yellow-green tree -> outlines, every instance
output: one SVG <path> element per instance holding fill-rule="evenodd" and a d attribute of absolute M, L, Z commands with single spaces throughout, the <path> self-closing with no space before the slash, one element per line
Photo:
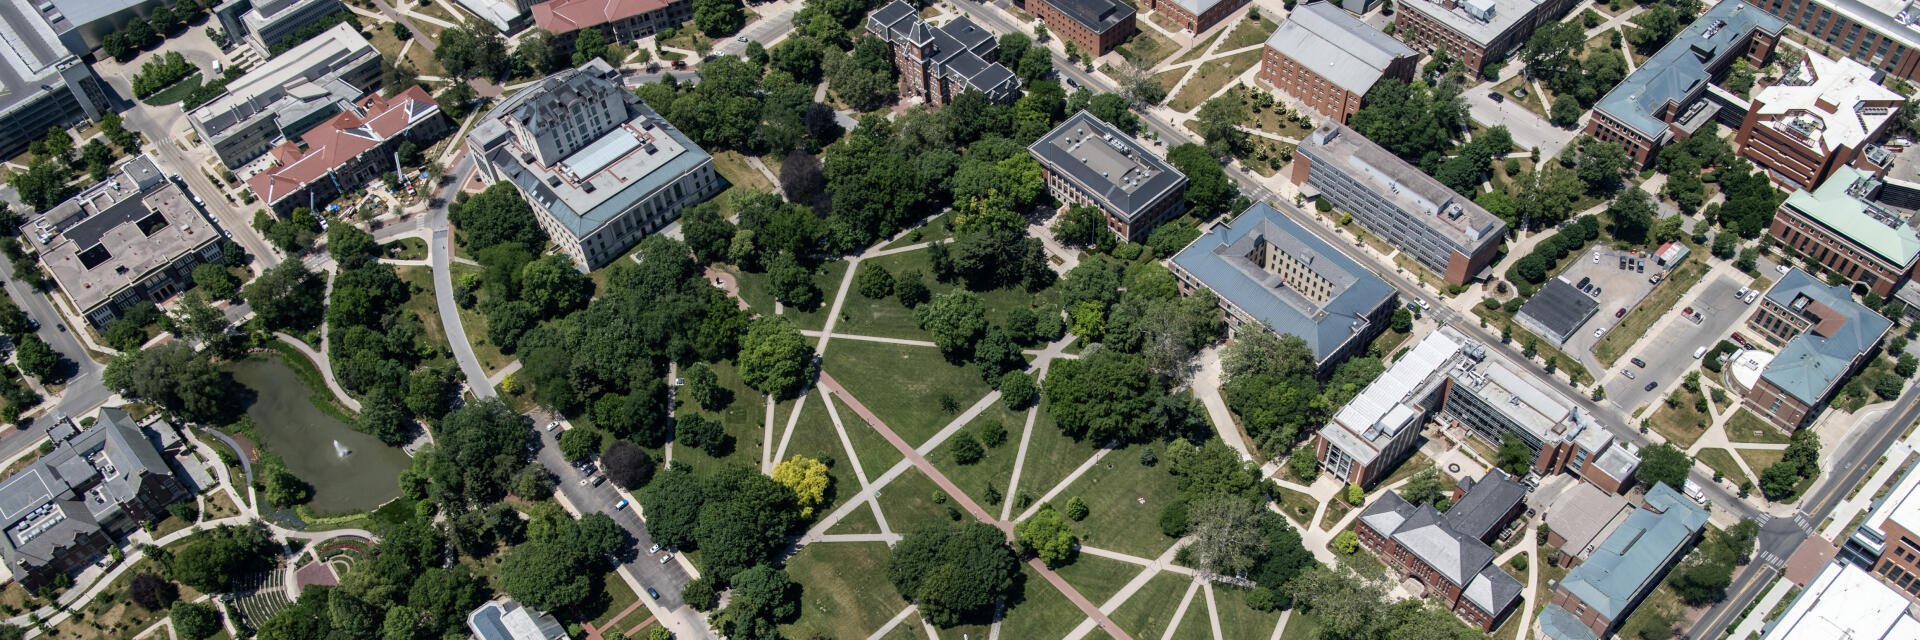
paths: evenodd
<path fill-rule="evenodd" d="M 775 481 L 795 492 L 801 509 L 801 517 L 810 517 L 815 507 L 823 502 L 832 479 L 825 464 L 817 460 L 797 455 L 776 465 L 772 476 Z"/>

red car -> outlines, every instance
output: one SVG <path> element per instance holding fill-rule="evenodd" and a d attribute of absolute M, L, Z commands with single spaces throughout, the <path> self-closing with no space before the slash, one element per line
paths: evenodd
<path fill-rule="evenodd" d="M 1616 311 L 1615 317 L 1620 318 L 1624 316 L 1627 309 L 1621 308 Z"/>
<path fill-rule="evenodd" d="M 1745 348 L 1752 348 L 1752 345 L 1745 336 L 1737 332 L 1730 335 L 1731 339 Z"/>
<path fill-rule="evenodd" d="M 1693 308 L 1689 306 L 1683 310 L 1683 315 L 1688 316 L 1693 316 L 1694 312 Z"/>

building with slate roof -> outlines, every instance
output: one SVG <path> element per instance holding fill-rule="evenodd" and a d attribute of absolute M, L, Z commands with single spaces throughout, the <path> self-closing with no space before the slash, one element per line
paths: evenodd
<path fill-rule="evenodd" d="M 553 0 L 531 5 L 528 0 L 514 0 L 516 7 L 529 11 L 536 27 L 555 34 L 556 52 L 570 52 L 579 31 L 589 28 L 600 28 L 607 42 L 630 42 L 656 33 L 661 29 L 678 26 L 693 19 L 694 3 L 690 0 Z"/>
<path fill-rule="evenodd" d="M 1462 428 L 1497 447 L 1511 434 L 1528 446 L 1535 458 L 1532 469 L 1541 475 L 1568 472 L 1607 492 L 1620 492 L 1629 486 L 1638 463 L 1637 453 L 1614 439 L 1612 434 L 1559 390 L 1450 327 L 1441 327 L 1423 339 L 1338 411 L 1318 433 L 1316 447 L 1321 466 L 1345 482 L 1368 487 L 1392 472 L 1416 444 L 1422 426 L 1429 417 L 1445 426 Z"/>
<path fill-rule="evenodd" d="M 1345 124 L 1358 109 L 1366 93 L 1381 79 L 1411 80 L 1419 57 L 1418 53 L 1398 40 L 1381 32 L 1329 1 L 1297 6 L 1266 42 L 1259 80 L 1303 102 L 1310 109 Z"/>
<path fill-rule="evenodd" d="M 1020 96 L 1018 80 L 1008 68 L 998 62 L 999 52 L 997 40 L 992 33 L 965 17 L 954 18 L 944 25 L 936 27 L 922 21 L 913 5 L 903 0 L 895 0 L 869 15 L 866 27 L 868 32 L 887 42 L 900 76 L 900 93 L 905 98 L 919 98 L 929 105 L 943 106 L 965 90 L 979 90 L 995 103 L 1010 104 Z"/>
<path fill-rule="evenodd" d="M 1300 143 L 1292 170 L 1292 183 L 1310 188 L 1307 195 L 1325 198 L 1340 210 L 1351 213 L 1356 221 L 1452 285 L 1462 285 L 1481 278 L 1505 239 L 1506 222 L 1343 124 L 1328 121 L 1321 124 Z"/>
<path fill-rule="evenodd" d="M 1160 14 L 1178 25 L 1186 32 L 1197 35 L 1207 31 L 1243 6 L 1248 4 L 1251 0 L 1145 0 L 1146 9 Z"/>
<path fill-rule="evenodd" d="M 1471 70 L 1481 69 L 1486 63 L 1502 59 L 1525 43 L 1535 29 L 1549 21 L 1557 20 L 1578 2 L 1574 0 L 1403 0 L 1396 4 L 1395 24 L 1402 37 L 1430 50 L 1445 50 Z"/>
<path fill-rule="evenodd" d="M 0 559 L 5 561 L 14 578 L 31 591 L 90 563 L 107 552 L 113 541 L 134 531 L 144 522 L 164 516 L 167 504 L 191 497 L 158 451 L 124 410 L 104 407 L 91 427 L 76 433 L 70 428 L 49 431 L 54 449 L 0 483 L 0 524 L 6 531 L 0 538 Z"/>
<path fill-rule="evenodd" d="M 1664 144 L 1687 137 L 1715 118 L 1720 107 L 1712 100 L 1702 99 L 1716 78 L 1722 78 L 1735 60 L 1744 59 L 1756 68 L 1763 67 L 1785 27 L 1785 22 L 1740 0 L 1724 0 L 1708 10 L 1597 102 L 1584 132 L 1599 139 L 1623 145 L 1641 167 L 1651 163 Z"/>
<path fill-rule="evenodd" d="M 127 161 L 108 177 L 24 224 L 18 233 L 38 256 L 53 280 L 89 323 L 102 330 L 127 308 L 143 302 L 161 303 L 192 285 L 191 273 L 199 264 L 223 262 L 222 233 L 210 218 L 195 207 L 183 187 L 167 180 L 150 156 L 142 155 Z"/>
<path fill-rule="evenodd" d="M 1230 327 L 1242 331 L 1263 327 L 1284 334 L 1302 337 L 1313 354 L 1320 376 L 1328 375 L 1339 362 L 1360 351 L 1387 325 L 1397 292 L 1378 276 L 1267 204 L 1258 202 L 1228 223 L 1215 226 L 1168 261 L 1184 295 L 1205 288 L 1219 299 Z M 1098 139 L 1087 144 L 1103 144 Z"/>
<path fill-rule="evenodd" d="M 0 30 L 7 34 L 0 41 L 0 93 L 0 157 L 13 157 L 25 151 L 32 141 L 44 139 L 50 126 L 64 128 L 89 120 L 98 120 L 112 107 L 106 86 L 79 56 L 85 55 L 90 47 L 80 42 L 71 23 L 64 20 L 59 11 L 62 7 L 89 10 L 121 3 L 62 2 L 48 6 L 44 14 L 29 0 L 0 0 Z M 74 35 L 68 46 L 63 46 L 63 40 Z"/>
<path fill-rule="evenodd" d="M 1562 345 L 1576 333 L 1582 325 L 1596 313 L 1599 307 L 1597 299 L 1582 292 L 1560 275 L 1548 281 L 1524 304 L 1515 317 L 1516 322 L 1531 332 L 1558 345 Z"/>
<path fill-rule="evenodd" d="M 1891 297 L 1899 286 L 1913 277 L 1916 257 L 1920 255 L 1920 235 L 1908 223 L 1911 213 L 1881 202 L 1877 197 L 1884 184 L 1870 172 L 1852 167 L 1840 167 L 1816 190 L 1798 189 L 1782 203 L 1768 231 L 1779 244 L 1816 259 L 1822 265 L 1850 281 L 1863 284 L 1879 296 Z"/>
<path fill-rule="evenodd" d="M 1064 203 L 1098 207 L 1106 216 L 1109 228 L 1119 237 L 1139 243 L 1158 225 L 1184 214 L 1188 207 L 1184 196 L 1189 181 L 1183 173 L 1120 130 L 1082 110 L 1030 145 L 1030 154 L 1041 164 L 1049 193 Z"/>
<path fill-rule="evenodd" d="M 1858 371 L 1893 324 L 1890 320 L 1854 300 L 1847 285 L 1828 286 L 1804 270 L 1796 268 L 1780 279 L 1761 299 L 1754 314 L 1748 318 L 1748 326 L 1780 350 L 1760 374 L 1758 382 L 1744 392 L 1744 405 L 1789 433 L 1813 421 L 1850 376 Z"/>
<path fill-rule="evenodd" d="M 1455 492 L 1456 504 L 1443 514 L 1430 504 L 1414 506 L 1392 491 L 1367 506 L 1354 525 L 1359 541 L 1407 578 L 1417 581 L 1428 595 L 1472 625 L 1491 632 L 1518 603 L 1523 585 L 1492 563 L 1498 555 L 1489 544 L 1525 506 L 1526 487 L 1495 468 L 1478 482 L 1466 481 Z"/>
<path fill-rule="evenodd" d="M 1779 81 L 1756 91 L 1733 141 L 1740 153 L 1766 170 L 1775 183 L 1787 189 L 1817 187 L 1842 167 L 1855 166 L 1880 174 L 1893 165 L 1893 153 L 1876 144 L 1893 124 L 1906 98 L 1876 83 L 1876 72 L 1850 59 L 1833 60 L 1813 52 L 1799 50 L 1800 64 L 1787 70 Z"/>
<path fill-rule="evenodd" d="M 413 141 L 424 147 L 447 134 L 452 126 L 423 87 L 415 85 L 390 98 L 374 93 L 344 106 L 344 110 L 299 136 L 299 142 L 284 141 L 269 152 L 273 164 L 246 180 L 247 185 L 268 207 L 285 216 L 300 206 L 314 211 L 344 192 L 355 190 L 376 180 L 384 173 L 402 173 L 396 153 L 402 142 Z"/>
<path fill-rule="evenodd" d="M 499 102 L 467 135 L 466 142 L 487 181 L 511 181 L 532 207 L 541 226 L 559 247 L 589 269 L 598 268 L 622 255 L 643 238 L 678 218 L 682 210 L 718 194 L 726 185 L 713 169 L 711 156 L 615 80 L 619 72 L 598 57 L 577 68 L 553 74 Z"/>
<path fill-rule="evenodd" d="M 479 640 L 566 640 L 570 638 L 565 629 L 558 621 L 548 614 L 531 610 L 512 598 L 502 597 L 485 603 L 467 616 L 467 626 Z"/>
<path fill-rule="evenodd" d="M 1654 485 L 1646 494 L 1643 507 L 1628 517 L 1586 560 L 1563 578 L 1552 591 L 1551 604 L 1539 615 L 1539 627 L 1550 640 L 1594 640 L 1608 636 L 1659 582 L 1666 569 L 1683 557 L 1698 539 L 1708 517 L 1708 511 L 1663 483 Z"/>
<path fill-rule="evenodd" d="M 1077 46 L 1084 55 L 1095 57 L 1105 54 L 1137 33 L 1136 10 L 1130 5 L 1119 0 L 1016 0 L 1016 5 L 1030 11 L 1046 25 L 1050 32 Z"/>
<path fill-rule="evenodd" d="M 188 123 L 228 169 L 239 169 L 289 139 L 295 138 L 346 109 L 379 83 L 381 54 L 349 24 L 340 24 L 266 62 L 228 83 L 226 93 L 186 113 Z"/>

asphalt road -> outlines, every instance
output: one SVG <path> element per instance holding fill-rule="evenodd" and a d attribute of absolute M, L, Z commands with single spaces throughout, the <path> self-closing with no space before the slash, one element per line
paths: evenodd
<path fill-rule="evenodd" d="M 744 53 L 748 41 L 761 43 L 764 48 L 770 49 L 792 29 L 792 17 L 802 5 L 798 1 L 776 10 L 774 14 L 767 16 L 748 25 L 739 32 L 736 37 L 726 39 L 720 42 L 714 43 L 712 53 L 719 55 L 738 55 Z M 744 42 L 738 38 L 746 38 Z"/>
<path fill-rule="evenodd" d="M 1659 402 L 1681 378 L 1672 372 L 1686 371 L 1693 366 L 1692 352 L 1700 346 L 1710 347 L 1733 331 L 1750 306 L 1736 300 L 1734 295 L 1743 285 L 1731 276 L 1722 274 L 1714 278 L 1693 297 L 1683 298 L 1677 308 L 1669 312 L 1670 318 L 1656 322 L 1651 333 L 1640 340 L 1635 348 L 1615 363 L 1615 368 L 1596 376 L 1607 388 L 1607 400 L 1622 412 L 1630 412 L 1644 404 Z M 1691 306 L 1705 318 L 1699 325 L 1678 315 L 1679 311 Z M 1635 380 L 1626 380 L 1619 371 L 1632 368 L 1638 376 Z M 1634 367 L 1628 359 L 1637 357 L 1647 362 L 1646 368 Z M 1644 387 L 1649 382 L 1657 382 L 1659 386 L 1648 392 Z"/>
<path fill-rule="evenodd" d="M 31 421 L 21 430 L 8 432 L 0 438 L 0 459 L 7 459 L 37 444 L 55 415 L 66 415 L 78 419 L 105 403 L 112 395 L 101 380 L 103 366 L 89 358 L 83 345 L 71 332 L 75 328 L 67 325 L 65 318 L 57 313 L 50 299 L 32 288 L 11 278 L 10 270 L 1 275 L 5 280 L 5 289 L 19 308 L 41 325 L 35 334 L 62 356 L 62 366 L 69 376 L 65 381 L 66 387 L 57 398 L 47 398 L 55 407 L 46 416 Z"/>
<path fill-rule="evenodd" d="M 478 397 L 491 398 L 496 394 L 465 335 L 455 300 L 450 272 L 451 250 L 447 206 L 474 167 L 475 162 L 472 155 L 464 155 L 446 175 L 451 179 L 441 189 L 435 201 L 440 203 L 430 211 L 428 222 L 432 234 L 430 248 L 431 264 L 433 269 L 437 307 L 447 335 L 461 337 L 449 341 L 471 391 Z"/>
<path fill-rule="evenodd" d="M 553 417 L 540 411 L 532 415 L 540 445 L 535 458 L 559 478 L 558 491 L 583 514 L 596 512 L 606 514 L 628 531 L 634 538 L 634 545 L 629 558 L 623 558 L 622 562 L 644 586 L 657 590 L 661 596 L 656 602 L 665 609 L 676 610 L 684 606 L 680 593 L 692 578 L 675 562 L 660 563 L 660 555 L 651 555 L 646 552 L 654 543 L 637 513 L 639 505 L 628 505 L 623 509 L 614 508 L 623 499 L 609 480 L 596 486 L 584 486 L 580 482 L 587 475 L 564 460 L 557 445 L 557 437 L 563 430 L 546 431 L 544 427 Z M 640 597 L 649 598 L 647 594 L 641 592 Z"/>
<path fill-rule="evenodd" d="M 1524 149 L 1539 148 L 1542 158 L 1557 157 L 1560 151 L 1576 136 L 1577 132 L 1557 127 L 1526 108 L 1517 104 L 1510 98 L 1502 102 L 1495 102 L 1488 97 L 1492 89 L 1491 85 L 1483 84 L 1477 87 L 1466 89 L 1462 96 L 1473 119 L 1489 125 L 1503 125 L 1507 127 L 1515 144 Z"/>

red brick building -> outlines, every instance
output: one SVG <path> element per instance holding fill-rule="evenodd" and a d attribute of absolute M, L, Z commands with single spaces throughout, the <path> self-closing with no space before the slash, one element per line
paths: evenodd
<path fill-rule="evenodd" d="M 1900 477 L 1884 499 L 1868 515 L 1864 522 L 1845 539 L 1838 557 L 1869 571 L 1877 578 L 1899 591 L 1910 600 L 1920 605 L 1920 472 L 1911 470 Z"/>
<path fill-rule="evenodd" d="M 1741 154 L 1766 169 L 1775 183 L 1788 189 L 1813 189 L 1840 167 L 1855 166 L 1879 174 L 1892 165 L 1892 153 L 1874 144 L 1892 125 L 1906 98 L 1874 82 L 1874 71 L 1850 59 L 1833 60 L 1804 51 L 1799 64 L 1785 71 L 1779 81 L 1756 91 L 1734 141 Z"/>
<path fill-rule="evenodd" d="M 1157 12 L 1182 26 L 1184 30 L 1197 35 L 1210 29 L 1235 11 L 1249 3 L 1251 0 L 1144 0 L 1147 10 Z"/>
<path fill-rule="evenodd" d="M 979 90 L 995 103 L 1008 104 L 1020 97 L 1018 80 L 1010 70 L 998 62 L 999 54 L 997 39 L 989 32 L 965 17 L 956 18 L 937 28 L 921 20 L 913 6 L 903 0 L 896 0 L 871 14 L 866 25 L 868 32 L 888 43 L 899 75 L 901 96 L 919 99 L 930 105 L 941 107 L 966 90 Z"/>
<path fill-rule="evenodd" d="M 1756 382 L 1744 391 L 1744 405 L 1785 431 L 1792 432 L 1812 422 L 1850 376 L 1863 367 L 1871 353 L 1893 324 L 1886 318 L 1854 300 L 1847 286 L 1828 286 L 1801 269 L 1791 270 L 1761 298 L 1755 313 L 1748 321 L 1748 327 L 1780 349 L 1765 365 Z"/>
<path fill-rule="evenodd" d="M 1797 190 L 1781 204 L 1768 231 L 1780 245 L 1811 259 L 1851 282 L 1862 284 L 1878 296 L 1891 297 L 1895 289 L 1912 277 L 1920 247 L 1920 234 L 1905 223 L 1903 212 L 1883 207 L 1874 197 L 1882 184 L 1869 172 L 1851 167 L 1840 167 L 1818 190 Z"/>
<path fill-rule="evenodd" d="M 1649 164 L 1665 144 L 1688 137 L 1714 120 L 1716 110 L 1704 96 L 1710 83 L 1724 77 L 1735 61 L 1743 59 L 1756 68 L 1764 66 L 1785 26 L 1781 20 L 1738 0 L 1723 0 L 1687 27 L 1596 103 L 1584 133 L 1623 146 L 1639 167 Z"/>
<path fill-rule="evenodd" d="M 1297 7 L 1266 42 L 1259 80 L 1279 91 L 1301 100 L 1309 108 L 1344 124 L 1359 108 L 1366 93 L 1381 79 L 1412 80 L 1420 55 L 1410 47 L 1370 26 L 1332 3 L 1318 2 Z"/>
<path fill-rule="evenodd" d="M 1454 505 L 1443 514 L 1432 505 L 1413 505 L 1391 491 L 1367 507 L 1354 525 L 1360 542 L 1403 575 L 1419 583 L 1426 594 L 1474 626 L 1490 632 L 1514 609 L 1522 589 L 1520 583 L 1492 563 L 1497 554 L 1488 544 L 1501 537 L 1508 524 L 1525 508 L 1526 487 L 1497 469 L 1489 471 L 1479 482 L 1463 479 L 1453 495 Z"/>
<path fill-rule="evenodd" d="M 1085 56 L 1102 56 L 1124 42 L 1138 31 L 1135 8 L 1116 0 L 1031 0 L 1023 6 L 1046 24 L 1050 32 L 1074 44 Z"/>

